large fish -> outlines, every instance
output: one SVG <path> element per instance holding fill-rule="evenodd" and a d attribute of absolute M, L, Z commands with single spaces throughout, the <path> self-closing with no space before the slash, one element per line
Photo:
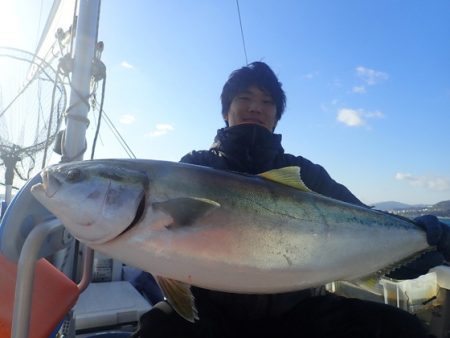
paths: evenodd
<path fill-rule="evenodd" d="M 406 259 L 428 248 L 425 233 L 412 222 L 377 211 L 331 199 L 310 191 L 301 181 L 299 167 L 291 167 L 275 170 L 256 176 L 220 171 L 205 167 L 171 162 L 148 160 L 94 160 L 55 165 L 42 171 L 43 183 L 32 187 L 32 194 L 60 220 L 76 238 L 92 248 L 128 264 L 150 272 L 155 275 L 168 300 L 183 317 L 192 321 L 196 315 L 189 286 L 194 285 L 205 288 L 238 293 L 272 293 L 292 291 L 322 285 L 332 281 L 353 280 L 367 276 Z"/>

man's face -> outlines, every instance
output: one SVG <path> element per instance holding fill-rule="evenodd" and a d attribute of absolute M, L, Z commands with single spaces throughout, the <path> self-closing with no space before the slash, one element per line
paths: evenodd
<path fill-rule="evenodd" d="M 275 103 L 270 95 L 255 86 L 252 86 L 235 96 L 231 102 L 229 110 L 226 116 L 224 117 L 230 127 L 241 124 L 257 124 L 264 127 L 273 132 L 277 121 L 276 112 L 277 114 Z"/>

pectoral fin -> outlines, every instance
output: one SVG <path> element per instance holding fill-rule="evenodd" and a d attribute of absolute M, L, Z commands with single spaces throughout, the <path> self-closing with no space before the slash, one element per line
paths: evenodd
<path fill-rule="evenodd" d="M 312 192 L 304 183 L 301 178 L 300 172 L 301 168 L 297 166 L 290 166 L 282 168 L 272 170 L 259 174 L 258 176 L 262 177 L 269 180 L 295 188 L 299 190 L 307 192 Z"/>
<path fill-rule="evenodd" d="M 183 226 L 192 224 L 195 220 L 205 215 L 209 211 L 218 207 L 220 207 L 220 204 L 214 201 L 207 199 L 191 197 L 183 197 L 169 200 L 162 202 L 157 202 L 153 203 L 153 208 L 161 210 L 170 215 L 173 219 L 173 223 L 169 226 L 170 228 Z"/>
<path fill-rule="evenodd" d="M 199 319 L 193 296 L 190 289 L 190 285 L 174 280 L 157 276 L 156 279 L 166 298 L 169 303 L 177 313 L 185 319 L 191 322 Z"/>

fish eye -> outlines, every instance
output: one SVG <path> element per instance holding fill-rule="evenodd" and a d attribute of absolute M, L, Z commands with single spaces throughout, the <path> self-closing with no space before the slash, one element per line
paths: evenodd
<path fill-rule="evenodd" d="M 67 180 L 71 182 L 75 182 L 80 180 L 82 177 L 82 173 L 80 169 L 72 169 L 67 172 Z"/>

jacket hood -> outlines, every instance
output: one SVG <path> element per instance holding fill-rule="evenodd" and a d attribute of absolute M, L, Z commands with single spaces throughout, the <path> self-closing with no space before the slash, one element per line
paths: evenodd
<path fill-rule="evenodd" d="M 220 153 L 228 159 L 233 165 L 233 170 L 246 172 L 252 174 L 257 174 L 272 169 L 274 163 L 278 157 L 284 153 L 284 149 L 281 145 L 281 135 L 273 133 L 261 126 L 252 124 L 243 124 L 235 126 L 219 129 L 211 149 Z"/>

